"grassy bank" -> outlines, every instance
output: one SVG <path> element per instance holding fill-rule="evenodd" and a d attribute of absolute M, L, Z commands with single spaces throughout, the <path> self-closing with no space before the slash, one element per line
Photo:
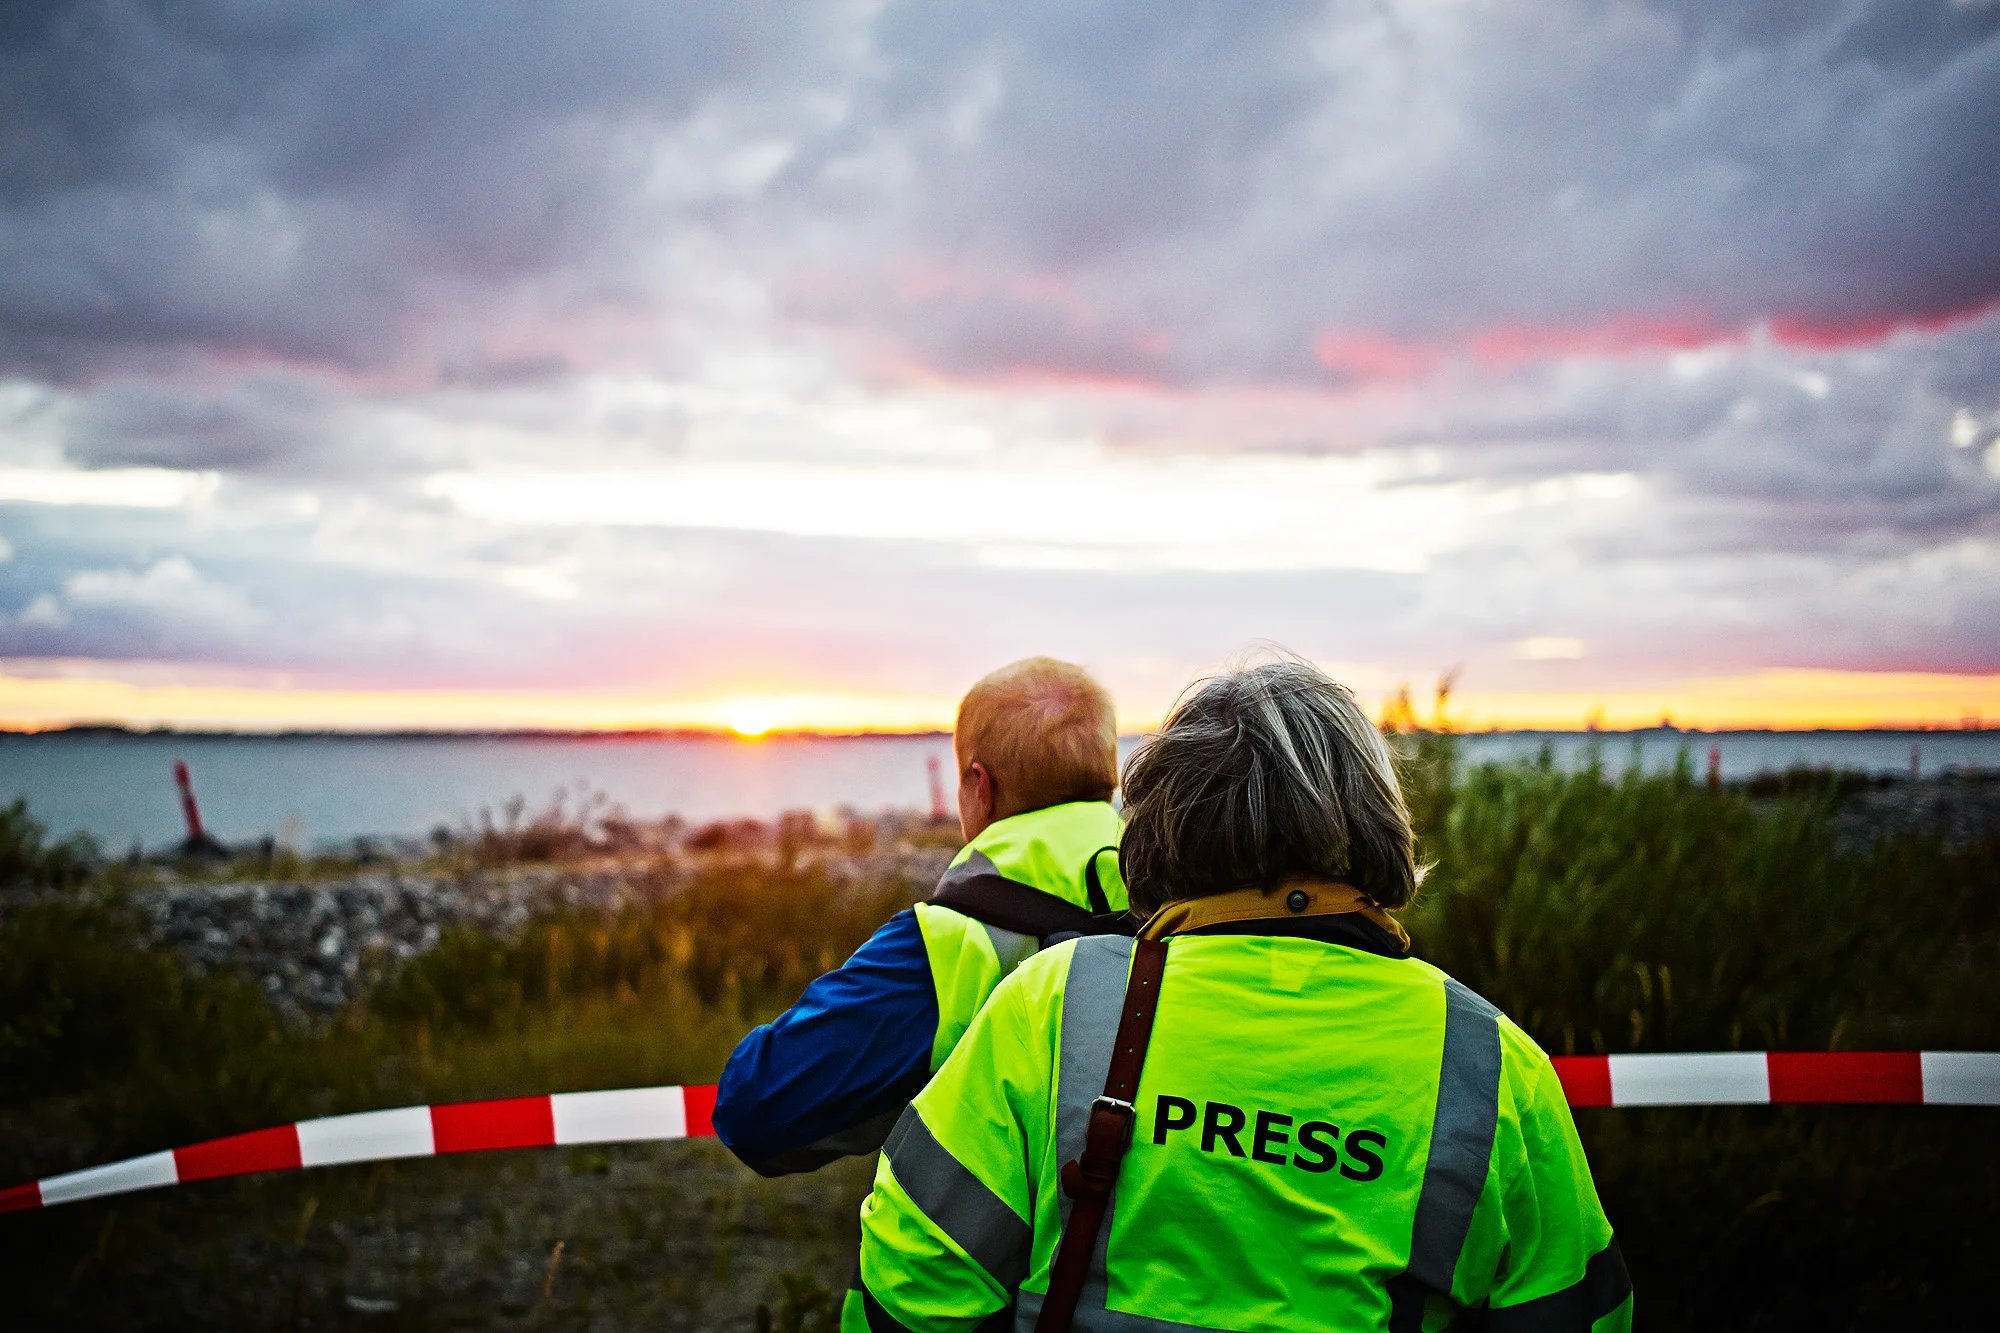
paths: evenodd
<path fill-rule="evenodd" d="M 0 1172 L 12 1180 L 295 1118 L 418 1101 L 713 1079 L 735 1038 L 841 959 L 904 899 L 902 891 L 741 859 L 676 877 L 625 914 L 544 916 L 508 940 L 460 930 L 391 976 L 322 1032 L 287 1030 L 257 989 L 227 974 L 194 979 L 164 955 L 135 950 L 120 905 L 54 901 L 15 913 L 0 932 Z M 1409 775 L 1431 877 L 1409 921 L 1422 953 L 1501 1005 L 1551 1052 L 1713 1049 L 2000 1048 L 2000 845 L 1913 837 L 1843 848 L 1830 827 L 1833 782 L 1712 790 L 1686 772 L 1645 776 L 1527 764 L 1460 772 L 1448 741 L 1410 738 Z M 7 1219 L 0 1260 L 20 1307 L 48 1322 L 119 1324 L 135 1292 L 167 1284 L 186 1309 L 155 1310 L 151 1322 L 192 1326 L 733 1327 L 818 1327 L 844 1274 L 859 1167 L 790 1183 L 759 1183 L 710 1147 L 683 1145 L 350 1169 L 209 1185 Z M 2000 1248 L 2000 1159 L 1989 1148 L 1995 1113 L 1933 1107 L 1585 1111 L 1578 1121 L 1653 1327 L 1812 1328 L 1983 1321 L 1985 1271 Z"/>

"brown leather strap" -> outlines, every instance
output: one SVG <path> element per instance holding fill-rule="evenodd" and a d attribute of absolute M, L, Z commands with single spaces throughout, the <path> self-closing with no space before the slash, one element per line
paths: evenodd
<path fill-rule="evenodd" d="M 1080 1157 L 1061 1168 L 1061 1187 L 1074 1201 L 1051 1269 L 1050 1282 L 1036 1322 L 1036 1333 L 1067 1333 L 1095 1250 L 1109 1199 L 1134 1131 L 1137 1113 L 1132 1103 L 1139 1082 L 1157 1008 L 1167 949 L 1164 940 L 1137 940 L 1104 1092 L 1092 1105 Z"/>

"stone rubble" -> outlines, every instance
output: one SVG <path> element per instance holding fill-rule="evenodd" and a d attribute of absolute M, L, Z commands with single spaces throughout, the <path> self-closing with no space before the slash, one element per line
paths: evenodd
<path fill-rule="evenodd" d="M 538 915 L 564 909 L 611 915 L 671 891 L 692 873 L 685 861 L 649 859 L 625 865 L 513 867 L 458 877 L 406 869 L 369 870 L 344 879 L 309 882 L 170 882 L 132 894 L 146 942 L 170 948 L 197 972 L 232 965 L 257 981 L 289 1021 L 311 1023 L 328 1019 L 393 967 L 433 947 L 448 929 L 460 925 L 503 936 L 517 932 Z M 818 860 L 818 867 L 837 880 L 853 884 L 901 883 L 914 898 L 926 894 L 946 867 L 949 851 L 907 847 L 863 858 L 833 856 Z"/>

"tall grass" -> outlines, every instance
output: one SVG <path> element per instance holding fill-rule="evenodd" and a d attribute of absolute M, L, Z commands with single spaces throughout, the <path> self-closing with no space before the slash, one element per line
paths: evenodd
<path fill-rule="evenodd" d="M 1556 1054 L 1623 1051 L 1854 1048 L 1872 1043 L 1952 1045 L 2000 1040 L 2000 974 L 1991 965 L 2000 923 L 2000 859 L 1993 844 L 1948 851 L 1938 839 L 1901 839 L 1843 852 L 1833 836 L 1831 790 L 1785 798 L 1762 808 L 1743 790 L 1699 784 L 1685 763 L 1667 773 L 1610 775 L 1600 763 L 1569 773 L 1544 762 L 1473 769 L 1451 787 L 1448 803 L 1425 833 L 1424 852 L 1437 864 L 1409 921 L 1421 953 L 1491 999 Z"/>

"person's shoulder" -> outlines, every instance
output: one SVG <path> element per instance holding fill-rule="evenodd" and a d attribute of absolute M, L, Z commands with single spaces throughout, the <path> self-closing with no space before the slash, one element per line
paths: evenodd
<path fill-rule="evenodd" d="M 1000 981 L 988 1002 L 988 1008 L 996 1007 L 1018 1014 L 1037 1014 L 1054 1012 L 1065 989 L 1074 958 L 1079 948 L 1089 948 L 1102 937 L 1085 936 L 1065 940 L 1038 951 Z"/>
<path fill-rule="evenodd" d="M 1476 990 L 1428 962 L 1413 957 L 1401 961 L 1411 973 L 1442 989 L 1454 991 L 1459 1001 L 1478 1013 L 1490 1015 L 1497 1026 L 1503 1055 L 1503 1066 L 1538 1078 L 1539 1072 L 1550 1068 L 1549 1058 L 1536 1041 L 1498 1005 Z"/>
<path fill-rule="evenodd" d="M 1550 1057 L 1534 1039 L 1510 1017 L 1502 1013 L 1497 1017 L 1503 1055 L 1503 1065 L 1513 1078 L 1531 1087 L 1553 1071 Z"/>
<path fill-rule="evenodd" d="M 1534 1038 L 1509 1016 L 1496 1010 L 1497 1025 L 1502 1055 L 1501 1076 L 1506 1092 L 1504 1100 L 1521 1118 L 1546 1118 L 1551 1112 L 1551 1097 L 1558 1103 L 1563 1100 L 1561 1085 L 1549 1056 Z"/>

